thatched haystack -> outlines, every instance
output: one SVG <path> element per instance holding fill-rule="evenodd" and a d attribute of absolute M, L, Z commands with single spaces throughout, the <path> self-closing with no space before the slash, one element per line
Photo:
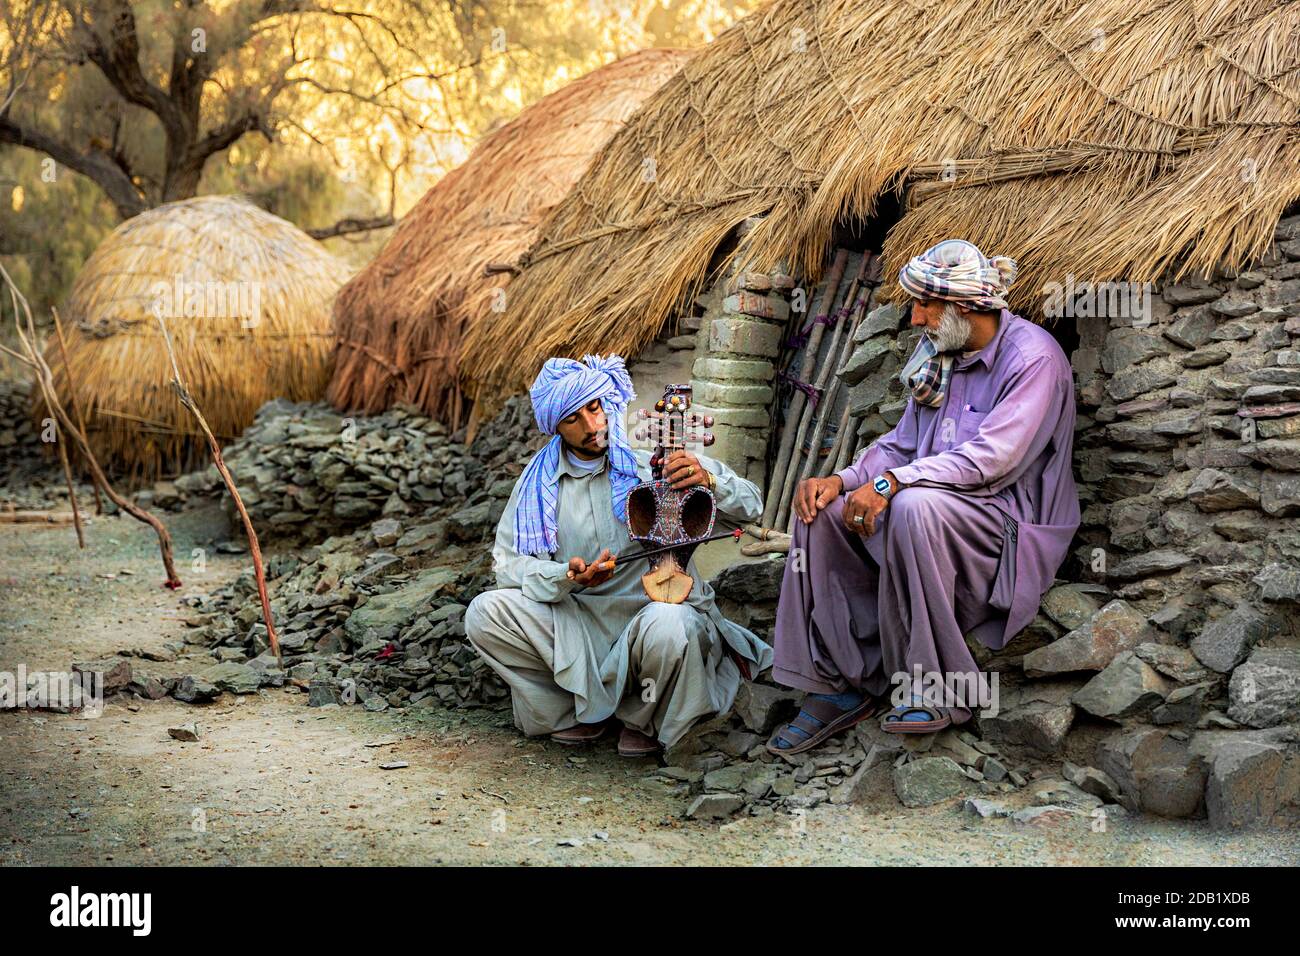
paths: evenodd
<path fill-rule="evenodd" d="M 538 101 L 484 139 L 465 162 L 432 187 L 409 213 L 376 259 L 340 291 L 334 308 L 339 341 L 336 369 L 328 398 L 341 410 L 379 411 L 398 401 L 406 401 L 455 426 L 460 422 L 464 409 L 457 368 L 462 329 L 485 320 L 509 320 L 509 315 L 492 311 L 509 277 L 506 273 L 484 274 L 485 265 L 512 261 L 532 243 L 541 219 L 566 195 L 595 155 L 639 105 L 682 66 L 689 54 L 674 50 L 645 50 L 600 68 Z"/>
<path fill-rule="evenodd" d="M 1166 272 L 1206 274 L 1217 263 L 1237 265 L 1263 252 L 1286 205 L 1300 194 L 1300 6 L 1275 0 L 1020 3 L 1013 0 L 956 0 L 870 4 L 852 0 L 774 0 L 704 48 L 638 112 L 595 161 L 522 260 L 505 319 L 475 328 L 466 339 L 461 368 L 493 400 L 523 386 L 546 356 L 595 350 L 636 353 L 698 293 L 718 244 L 746 217 L 767 214 L 734 254 L 764 271 L 783 261 L 811 282 L 819 276 L 837 220 L 870 217 L 882 194 L 905 189 L 907 204 L 885 243 L 885 275 L 895 275 L 900 261 L 944 237 L 961 236 L 1023 264 L 1012 307 L 1033 315 L 1046 282 L 1066 279 L 1152 281 Z M 655 167 L 652 181 L 641 175 L 649 158 Z"/>
<path fill-rule="evenodd" d="M 206 456 L 201 435 L 169 385 L 172 372 L 155 311 L 160 311 L 172 338 L 181 374 L 218 438 L 234 438 L 251 422 L 258 407 L 275 396 L 298 400 L 319 399 L 328 383 L 332 342 L 329 303 L 351 270 L 298 228 L 239 197 L 209 196 L 162 205 L 125 222 L 103 241 L 81 269 L 62 313 L 72 376 L 94 448 L 101 461 L 139 479 L 190 469 Z M 61 399 L 71 409 L 68 377 L 54 336 L 45 349 Z M 39 418 L 46 414 L 43 406 L 32 409 Z"/>

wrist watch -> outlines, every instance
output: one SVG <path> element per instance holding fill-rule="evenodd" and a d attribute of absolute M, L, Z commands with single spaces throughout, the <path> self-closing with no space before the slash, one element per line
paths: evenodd
<path fill-rule="evenodd" d="M 887 500 L 893 495 L 891 481 L 883 474 L 876 476 L 872 482 L 873 489 L 884 498 Z"/>

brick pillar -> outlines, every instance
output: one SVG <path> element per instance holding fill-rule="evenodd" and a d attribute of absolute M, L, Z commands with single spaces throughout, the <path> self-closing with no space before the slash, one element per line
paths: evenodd
<path fill-rule="evenodd" d="M 707 309 L 699 332 L 701 339 L 692 379 L 696 412 L 714 417 L 715 444 L 705 452 L 719 459 L 763 489 L 775 367 L 790 310 L 788 297 L 795 284 L 793 278 L 781 271 L 770 274 L 738 271 L 726 279 L 720 303 L 715 296 L 706 297 Z"/>

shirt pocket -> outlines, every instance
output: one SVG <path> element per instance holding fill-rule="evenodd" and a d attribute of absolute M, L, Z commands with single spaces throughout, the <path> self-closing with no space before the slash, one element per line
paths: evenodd
<path fill-rule="evenodd" d="M 985 411 L 977 411 L 973 409 L 963 410 L 955 430 L 954 439 L 954 444 L 961 444 L 976 437 L 983 422 L 989 413 Z"/>

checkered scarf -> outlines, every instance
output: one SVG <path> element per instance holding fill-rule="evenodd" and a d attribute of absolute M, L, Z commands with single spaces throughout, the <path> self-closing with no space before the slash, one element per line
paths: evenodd
<path fill-rule="evenodd" d="M 901 286 L 915 298 L 939 299 L 975 309 L 990 310 L 1007 308 L 1005 296 L 1019 269 L 1013 259 L 1003 256 L 988 258 L 972 243 L 958 239 L 948 239 L 935 245 L 903 266 L 898 277 Z M 919 347 L 900 374 L 900 379 L 920 405 L 941 407 L 947 390 L 955 355 L 950 353 L 939 354 L 928 336 L 923 335 Z"/>
<path fill-rule="evenodd" d="M 917 349 L 900 374 L 900 380 L 919 404 L 935 407 L 941 406 L 947 389 L 955 357 L 953 353 L 938 353 L 929 336 L 922 335 Z"/>

